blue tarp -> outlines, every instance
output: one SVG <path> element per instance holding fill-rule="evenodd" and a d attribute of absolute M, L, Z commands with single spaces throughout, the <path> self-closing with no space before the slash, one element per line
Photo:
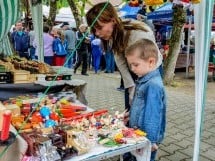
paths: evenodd
<path fill-rule="evenodd" d="M 166 3 L 154 11 L 155 12 L 148 13 L 147 17 L 148 19 L 157 20 L 163 19 L 166 20 L 171 20 L 173 15 L 173 11 L 172 8 L 173 4 L 169 2 L 170 3 Z"/>
<path fill-rule="evenodd" d="M 119 8 L 120 16 L 120 17 L 125 18 L 131 18 L 136 19 L 137 12 L 140 10 L 140 7 L 132 7 L 127 4 L 125 5 L 120 9 Z"/>

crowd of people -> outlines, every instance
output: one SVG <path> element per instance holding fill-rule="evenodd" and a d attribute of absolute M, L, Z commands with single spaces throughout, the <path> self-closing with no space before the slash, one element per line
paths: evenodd
<path fill-rule="evenodd" d="M 115 63 L 113 53 L 111 49 L 105 50 L 102 42 L 100 38 L 90 33 L 86 24 L 81 24 L 78 29 L 70 27 L 68 22 L 63 22 L 60 28 L 51 28 L 45 24 L 43 27 L 43 36 L 44 58 L 44 62 L 52 66 L 64 66 L 69 68 L 73 68 L 75 73 L 80 66 L 82 66 L 81 73 L 83 75 L 88 76 L 87 70 L 93 68 L 96 74 L 101 71 L 104 70 L 105 73 L 113 73 L 115 70 Z M 29 60 L 38 60 L 41 53 L 39 53 L 39 45 L 35 37 L 35 31 L 30 27 L 30 31 L 26 31 L 23 27 L 23 22 L 17 22 L 13 31 L 11 34 L 10 39 L 14 49 L 15 53 L 19 55 L 20 57 L 24 57 Z"/>

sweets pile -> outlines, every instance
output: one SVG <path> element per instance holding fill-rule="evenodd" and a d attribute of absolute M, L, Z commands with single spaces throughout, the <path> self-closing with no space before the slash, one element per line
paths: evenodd
<path fill-rule="evenodd" d="M 106 109 L 104 109 L 93 111 L 89 111 L 87 107 L 81 104 L 78 104 L 74 93 L 70 92 L 59 92 L 61 93 L 52 94 L 45 96 L 38 95 L 36 96 L 29 95 L 17 97 L 4 102 L 4 106 L 8 107 L 12 105 L 19 107 L 20 113 L 16 110 L 13 114 L 11 122 L 28 144 L 28 149 L 25 156 L 26 159 L 33 158 L 38 158 L 38 160 L 54 160 L 52 161 L 69 158 L 89 152 L 91 148 L 99 144 L 108 147 L 119 146 L 123 144 L 133 144 L 145 139 L 146 134 L 142 131 L 137 129 L 126 128 L 123 121 L 124 114 L 117 111 L 114 115 L 110 115 Z"/>

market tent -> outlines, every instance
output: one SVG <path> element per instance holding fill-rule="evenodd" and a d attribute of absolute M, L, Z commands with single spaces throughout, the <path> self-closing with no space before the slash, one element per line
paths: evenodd
<path fill-rule="evenodd" d="M 157 9 L 153 12 L 148 13 L 147 17 L 148 19 L 157 20 L 162 20 L 160 19 L 164 20 L 168 20 L 167 21 L 172 19 L 173 13 L 172 6 L 173 8 L 173 3 L 169 2 L 166 3 Z"/>
<path fill-rule="evenodd" d="M 198 161 L 200 157 L 199 155 L 200 151 L 201 136 L 203 132 L 204 116 L 206 97 L 207 83 L 208 68 L 209 52 L 210 47 L 211 31 L 211 26 L 213 15 L 213 11 L 214 1 L 204 1 L 202 0 L 199 5 L 194 5 L 194 9 L 195 35 L 196 36 L 195 43 L 195 139 L 194 148 L 193 161 Z"/>
<path fill-rule="evenodd" d="M 137 12 L 139 11 L 140 7 L 132 7 L 127 4 L 125 5 L 121 8 L 119 10 L 119 16 L 122 18 L 131 18 L 136 19 Z"/>
<path fill-rule="evenodd" d="M 10 29 L 12 25 L 13 24 L 17 21 L 20 16 L 19 7 L 19 0 L 9 0 L 11 1 L 6 0 L 2 0 L 1 2 L 0 0 L 0 53 L 3 53 L 8 55 L 12 53 L 12 52 L 9 41 L 8 36 L 7 36 Z"/>

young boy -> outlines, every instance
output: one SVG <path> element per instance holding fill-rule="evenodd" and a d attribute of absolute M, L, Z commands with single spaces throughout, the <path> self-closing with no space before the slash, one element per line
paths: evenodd
<path fill-rule="evenodd" d="M 139 128 L 147 133 L 147 138 L 151 141 L 152 145 L 151 154 L 151 161 L 154 161 L 155 159 L 158 146 L 164 138 L 165 127 L 166 123 L 166 97 L 162 80 L 161 76 L 158 68 L 157 70 L 156 65 L 158 58 L 158 49 L 153 42 L 147 39 L 142 39 L 137 41 L 132 45 L 127 48 L 125 54 L 128 64 L 130 68 L 138 77 L 136 84 L 136 88 L 129 115 L 129 126 L 132 128 Z"/>

